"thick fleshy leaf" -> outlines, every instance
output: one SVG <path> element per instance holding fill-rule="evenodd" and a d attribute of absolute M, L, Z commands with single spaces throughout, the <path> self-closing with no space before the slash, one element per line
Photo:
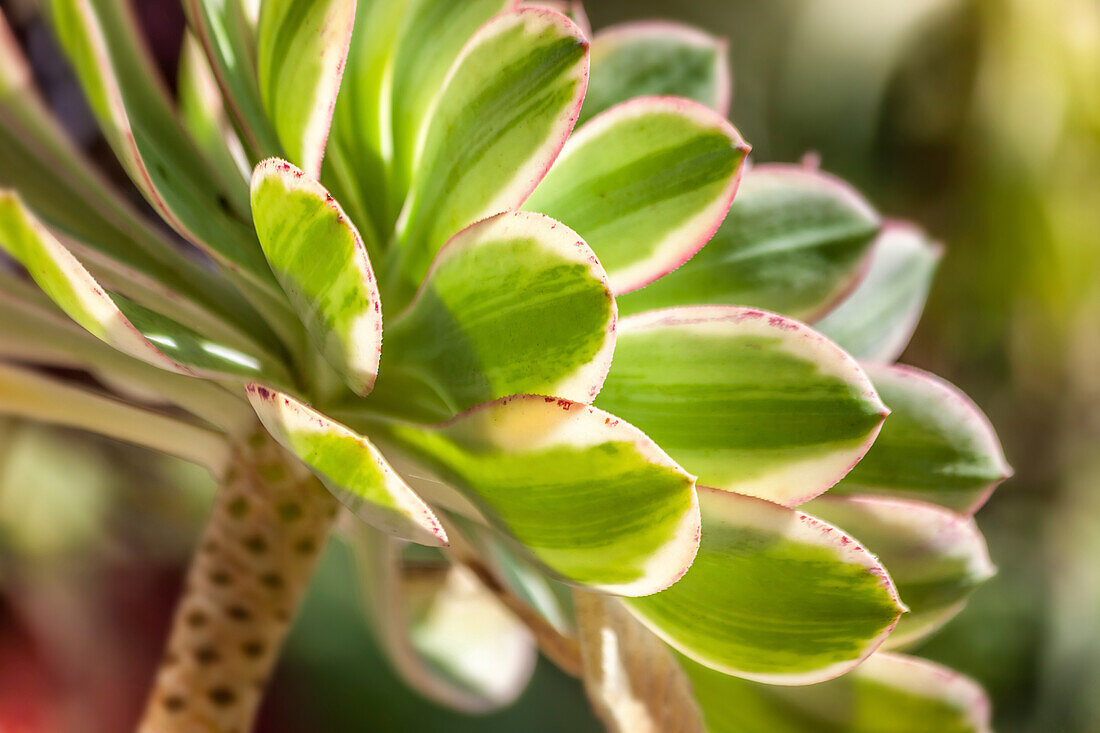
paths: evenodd
<path fill-rule="evenodd" d="M 707 728 L 714 733 L 920 733 L 990 733 L 990 704 L 984 692 L 973 680 L 927 660 L 897 654 L 877 653 L 848 674 L 830 681 L 808 687 L 785 687 L 755 683 L 728 676 L 684 659 L 682 663 L 690 678 L 706 719 Z"/>
<path fill-rule="evenodd" d="M 382 368 L 390 386 L 386 395 L 398 406 L 419 390 L 443 402 L 439 412 L 444 419 L 482 402 L 520 393 L 553 395 L 589 403 L 598 392 L 610 366 L 614 344 L 616 310 L 607 279 L 594 254 L 573 230 L 543 215 L 512 211 L 480 222 L 459 233 L 440 252 L 414 302 L 401 316 L 387 324 L 385 357 Z"/>
<path fill-rule="evenodd" d="M 815 324 L 820 331 L 834 340 L 849 353 L 860 359 L 883 363 L 895 362 L 908 344 L 920 318 L 943 249 L 920 230 L 908 224 L 887 222 L 874 245 L 867 274 L 852 293 L 830 313 Z"/>
<path fill-rule="evenodd" d="M 383 243 L 389 236 L 395 215 L 388 201 L 387 172 L 391 155 L 392 140 L 388 117 L 383 121 L 384 111 L 391 102 L 392 58 L 399 28 L 405 15 L 409 0 L 358 0 L 352 39 L 332 121 L 322 180 L 334 193 L 359 227 L 371 258 L 381 256 L 380 239 Z M 449 7 L 460 8 L 465 3 L 452 3 Z"/>
<path fill-rule="evenodd" d="M 218 476 L 229 458 L 229 443 L 224 435 L 154 411 L 136 407 L 82 387 L 78 387 L 27 369 L 16 367 L 0 362 L 0 414 L 27 418 L 58 425 L 86 430 L 179 457 L 205 467 Z"/>
<path fill-rule="evenodd" d="M 236 123 L 251 162 L 282 152 L 277 136 L 263 107 L 255 63 L 255 20 L 249 17 L 249 5 L 259 5 L 248 0 L 183 0 L 182 4 L 194 33 L 204 50 L 229 112 Z"/>
<path fill-rule="evenodd" d="M 340 206 L 317 181 L 285 161 L 273 158 L 261 162 L 255 169 L 252 179 L 252 211 L 256 232 L 272 270 L 305 325 L 313 343 L 356 393 L 365 395 L 372 389 L 378 370 L 382 339 L 381 301 L 370 261 L 357 229 L 348 219 Z"/>
<path fill-rule="evenodd" d="M 911 610 L 901 620 L 883 647 L 897 648 L 911 644 L 937 629 L 960 611 L 972 591 L 994 575 L 995 570 L 990 560 L 986 544 L 973 519 L 961 517 L 934 505 L 913 501 L 867 497 L 832 497 L 826 494 L 803 507 L 815 515 L 842 528 L 856 537 L 888 567 L 901 597 Z"/>
<path fill-rule="evenodd" d="M 697 558 L 682 579 L 666 591 L 650 596 L 623 600 L 638 618 L 677 650 L 699 663 L 726 673 L 771 684 L 788 685 L 811 684 L 843 674 L 871 654 L 886 638 L 904 610 L 887 572 L 872 554 L 844 532 L 804 513 L 750 497 L 699 486 L 699 501 L 703 519 L 702 538 Z"/>
<path fill-rule="evenodd" d="M 579 643 L 583 662 L 585 687 L 594 708 L 612 733 L 704 733 L 703 718 L 690 684 L 673 651 L 627 612 L 618 599 L 576 590 L 574 594 Z"/>
<path fill-rule="evenodd" d="M 239 329 L 272 349 L 277 340 L 255 311 L 226 280 L 183 255 L 135 210 L 80 152 L 57 123 L 34 86 L 29 67 L 0 16 L 0 138 L 0 186 L 14 188 L 36 215 L 56 230 L 80 242 L 86 251 L 81 255 L 93 272 L 123 293 L 153 308 L 155 304 L 140 293 L 159 289 L 159 299 L 171 298 L 177 319 L 194 328 L 212 328 L 215 322 Z"/>
<path fill-rule="evenodd" d="M 584 93 L 588 72 L 588 45 L 578 28 L 562 15 L 542 8 L 527 7 L 497 16 L 476 33 L 455 62 L 436 103 L 418 149 L 411 190 L 399 224 L 398 276 L 406 290 L 418 285 L 436 252 L 452 235 L 479 219 L 519 207 L 545 174 L 573 128 Z"/>
<path fill-rule="evenodd" d="M 136 35 L 129 31 L 131 20 L 119 0 L 51 0 L 49 7 L 54 29 L 77 74 L 91 108 L 121 164 L 145 198 L 166 223 L 230 271 L 251 300 L 288 341 L 296 336 L 296 324 L 247 223 L 248 203 L 246 186 L 222 189 L 196 146 L 184 133 Z"/>
<path fill-rule="evenodd" d="M 521 0 L 521 4 L 525 5 L 542 7 L 556 11 L 568 17 L 582 32 L 588 38 L 592 38 L 592 28 L 581 0 Z"/>
<path fill-rule="evenodd" d="M 994 430 L 981 410 L 960 390 L 938 377 L 911 367 L 866 365 L 867 372 L 892 413 L 867 456 L 832 491 L 838 495 L 871 495 L 917 499 L 941 505 L 969 515 L 981 507 L 997 485 L 1012 474 Z"/>
<path fill-rule="evenodd" d="M 248 384 L 245 390 L 260 420 L 277 442 L 296 456 L 317 475 L 330 491 L 364 521 L 387 533 L 426 545 L 445 545 L 447 536 L 440 522 L 429 507 L 388 464 L 383 456 L 369 440 L 287 395 L 256 384 Z"/>
<path fill-rule="evenodd" d="M 734 128 L 718 114 L 692 101 L 674 98 L 646 97 L 621 104 L 581 127 L 563 148 L 562 153 L 524 207 L 557 218 L 577 230 L 600 257 L 617 295 L 641 287 L 683 264 L 711 238 L 725 217 L 738 186 L 741 168 L 749 148 Z"/>
<path fill-rule="evenodd" d="M 531 634 L 467 568 L 439 563 L 403 563 L 398 542 L 360 526 L 351 536 L 367 609 L 376 637 L 398 673 L 411 687 L 432 700 L 467 713 L 482 714 L 512 703 L 524 689 L 533 672 L 538 653 Z"/>
<path fill-rule="evenodd" d="M 869 448 L 888 412 L 859 365 L 826 339 L 804 325 L 773 313 L 734 307 L 704 306 L 654 311 L 619 320 L 614 362 L 596 403 L 638 426 L 684 467 L 699 477 L 700 483 L 793 506 L 818 495 L 840 480 Z"/>
<path fill-rule="evenodd" d="M 70 252 L 27 210 L 16 196 L 9 192 L 0 192 L 0 246 L 25 267 L 31 276 L 51 299 L 75 321 L 91 333 L 124 353 L 158 367 L 183 374 L 213 378 L 252 379 L 265 375 L 283 383 L 287 379 L 284 370 L 278 363 L 258 354 L 248 354 L 215 342 L 173 320 L 118 295 L 107 293 Z"/>
<path fill-rule="evenodd" d="M 319 178 L 330 125 L 352 34 L 356 9 L 356 0 L 263 0 L 260 13 L 257 46 L 257 73 L 262 100 L 288 158 L 314 178 Z"/>
<path fill-rule="evenodd" d="M 390 77 L 387 81 L 382 109 L 390 109 L 384 132 L 392 139 L 391 182 L 392 186 L 390 203 L 395 217 L 410 186 L 420 138 L 433 115 L 431 110 L 456 59 L 463 54 L 476 31 L 496 14 L 515 8 L 518 0 L 468 0 L 464 2 L 449 0 L 400 0 L 393 3 L 404 8 L 392 54 Z M 393 223 L 388 218 L 383 224 Z"/>
<path fill-rule="evenodd" d="M 470 500 L 488 521 L 559 577 L 604 592 L 628 595 L 652 594 L 674 582 L 690 565 L 698 544 L 699 518 L 693 480 L 638 429 L 603 411 L 564 399 L 523 395 L 479 406 L 438 427 L 382 423 L 372 432 L 407 452 Z"/>
<path fill-rule="evenodd" d="M 621 296 L 619 303 L 624 315 L 656 308 L 708 304 L 752 306 L 772 310 L 796 318 L 814 318 L 831 308 L 854 287 L 866 266 L 867 256 L 879 226 L 877 214 L 859 194 L 836 178 L 812 170 L 786 165 L 759 165 L 746 171 L 726 220 L 708 244 L 685 264 L 644 288 Z"/>
<path fill-rule="evenodd" d="M 191 34 L 186 33 L 180 53 L 177 89 L 181 122 L 213 167 L 224 185 L 239 185 L 246 177 L 246 164 L 243 148 L 227 116 L 220 91 L 201 46 Z"/>
<path fill-rule="evenodd" d="M 582 112 L 582 122 L 618 104 L 634 97 L 658 95 L 688 98 L 710 107 L 724 117 L 728 115 L 732 88 L 726 42 L 688 26 L 665 22 L 638 22 L 614 26 L 601 30 L 594 38 L 592 48 L 592 76 Z"/>

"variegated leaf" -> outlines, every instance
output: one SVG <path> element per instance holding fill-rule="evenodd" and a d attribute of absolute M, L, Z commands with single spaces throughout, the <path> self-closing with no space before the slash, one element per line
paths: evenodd
<path fill-rule="evenodd" d="M 896 360 L 907 346 L 920 318 L 942 250 L 940 246 L 930 241 L 924 233 L 911 225 L 889 222 L 884 227 L 873 247 L 868 272 L 853 292 L 831 312 L 816 323 L 816 327 L 855 357 L 872 362 L 890 363 Z"/>
<path fill-rule="evenodd" d="M 877 214 L 858 193 L 834 177 L 800 167 L 783 165 L 757 165 L 745 172 L 728 216 L 710 242 L 688 262 L 642 289 L 622 295 L 618 300 L 625 315 L 655 308 L 708 304 L 753 306 L 778 312 L 796 318 L 816 318 L 831 308 L 855 287 L 867 264 L 867 256 L 879 226 Z"/>
<path fill-rule="evenodd" d="M 791 506 L 815 497 L 840 480 L 871 446 L 888 412 L 859 365 L 826 339 L 800 323 L 775 314 L 745 308 L 704 306 L 653 311 L 619 320 L 614 362 L 596 404 L 636 424 L 706 485 L 755 496 Z"/>
<path fill-rule="evenodd" d="M 898 648 L 910 645 L 933 632 L 961 611 L 971 593 L 995 573 L 985 542 L 973 519 L 961 517 L 934 505 L 914 501 L 868 497 L 833 497 L 826 494 L 803 507 L 819 517 L 837 525 L 856 537 L 888 567 L 902 599 L 911 611 L 903 617 L 885 644 L 885 648 Z"/>
<path fill-rule="evenodd" d="M 838 495 L 871 495 L 917 499 L 941 505 L 958 512 L 971 514 L 981 507 L 998 484 L 1012 474 L 995 432 L 984 414 L 965 394 L 945 381 L 926 372 L 907 366 L 866 365 L 867 371 L 883 399 L 893 412 L 868 455 L 832 491 Z"/>
<path fill-rule="evenodd" d="M 250 401 L 264 426 L 279 443 L 309 467 L 334 495 L 364 521 L 387 533 L 423 544 L 442 545 L 447 544 L 447 535 L 436 516 L 428 506 L 389 465 L 384 457 L 367 438 L 330 419 L 290 396 L 257 384 L 248 384 L 246 390 Z"/>
<path fill-rule="evenodd" d="M 724 117 L 728 115 L 732 86 L 726 42 L 691 27 L 675 23 L 650 21 L 628 23 L 603 29 L 594 38 L 592 48 L 592 74 L 582 113 L 582 122 L 620 103 L 639 96 L 673 96 L 691 99 L 709 107 Z"/>
<path fill-rule="evenodd" d="M 395 423 L 376 425 L 372 434 L 410 455 L 460 492 L 498 529 L 557 576 L 602 592 L 626 595 L 652 594 L 674 582 L 690 565 L 698 544 L 699 518 L 693 480 L 638 429 L 601 410 L 559 398 L 524 395 L 481 405 L 437 427 Z"/>
<path fill-rule="evenodd" d="M 623 599 L 625 604 L 643 623 L 684 655 L 714 670 L 771 684 L 804 685 L 833 678 L 856 666 L 882 644 L 905 609 L 885 569 L 869 551 L 840 530 L 802 512 L 746 496 L 700 487 L 699 498 L 703 519 L 701 544 L 695 561 L 681 580 L 663 592 L 642 598 Z"/>
<path fill-rule="evenodd" d="M 718 114 L 692 101 L 674 98 L 645 97 L 619 105 L 582 126 L 568 141 L 558 159 L 523 208 L 547 214 L 575 228 L 600 257 L 617 295 L 640 288 L 681 265 L 706 244 L 724 219 L 736 192 L 743 162 L 750 148 L 735 129 Z"/>
<path fill-rule="evenodd" d="M 545 216 L 513 211 L 479 222 L 454 237 L 441 251 L 411 307 L 387 325 L 386 350 L 382 368 L 386 378 L 381 387 L 397 409 L 412 395 L 423 391 L 443 402 L 437 414 L 447 418 L 476 404 L 518 393 L 548 394 L 588 403 L 597 394 L 609 367 L 614 347 L 616 312 L 607 279 L 594 254 L 573 230 Z"/>
<path fill-rule="evenodd" d="M 562 15 L 540 8 L 527 7 L 497 16 L 472 37 L 453 66 L 436 103 L 418 149 L 410 193 L 400 222 L 395 287 L 411 296 L 439 248 L 459 230 L 480 219 L 521 206 L 556 157 L 574 125 L 588 76 L 588 44 L 577 28 Z"/>
<path fill-rule="evenodd" d="M 381 300 L 371 264 L 357 229 L 347 218 L 340 206 L 317 181 L 285 161 L 273 158 L 261 162 L 255 169 L 252 179 L 252 212 L 257 234 L 272 270 L 305 325 L 314 345 L 343 377 L 354 392 L 366 395 L 373 387 L 378 370 L 382 339 Z"/>

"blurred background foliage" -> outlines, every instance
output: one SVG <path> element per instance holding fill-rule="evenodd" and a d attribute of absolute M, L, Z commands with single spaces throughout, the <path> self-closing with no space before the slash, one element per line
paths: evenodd
<path fill-rule="evenodd" d="M 822 168 L 850 180 L 889 216 L 917 220 L 947 247 L 924 320 L 903 361 L 932 370 L 958 384 L 988 411 L 1018 475 L 1001 488 L 979 516 L 1000 574 L 976 594 L 962 615 L 917 651 L 980 679 L 993 696 L 998 731 L 1100 731 L 1100 518 L 1100 4 L 1093 0 L 770 0 L 681 0 L 589 0 L 587 11 L 596 30 L 619 21 L 657 17 L 680 20 L 729 38 L 735 85 L 732 116 L 761 162 L 820 158 Z M 211 486 L 202 476 L 170 460 L 151 460 L 116 444 L 34 426 L 0 424 L 0 731 L 122 731 L 137 714 L 190 543 Z M 406 690 L 386 666 L 364 626 L 346 548 L 333 542 L 291 641 L 264 710 L 263 731 L 597 730 L 577 684 L 544 661 L 518 704 L 485 719 L 447 713 Z M 93 152 L 104 150 L 56 51 L 26 2 L 4 0 L 55 107 L 70 130 Z M 182 17 L 174 0 L 137 3 L 167 78 L 173 79 Z"/>

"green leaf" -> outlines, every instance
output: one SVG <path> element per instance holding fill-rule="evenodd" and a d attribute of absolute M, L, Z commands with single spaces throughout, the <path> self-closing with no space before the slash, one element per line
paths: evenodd
<path fill-rule="evenodd" d="M 0 20 L 0 137 L 0 187 L 16 188 L 25 202 L 47 224 L 84 245 L 82 257 L 95 274 L 134 299 L 153 305 L 139 290 L 161 289 L 160 299 L 171 297 L 179 319 L 194 328 L 212 328 L 216 322 L 252 336 L 270 348 L 277 348 L 275 336 L 243 297 L 224 279 L 185 256 L 137 212 L 74 145 L 56 121 L 34 87 L 31 74 L 14 39 Z"/>
<path fill-rule="evenodd" d="M 51 0 L 49 7 L 54 29 L 76 72 L 89 103 L 107 139 L 130 178 L 166 223 L 234 274 L 252 302 L 288 339 L 292 337 L 287 320 L 291 315 L 246 221 L 248 209 L 247 189 L 243 185 L 230 191 L 221 189 L 201 154 L 179 125 L 165 92 L 156 80 L 143 48 L 137 45 L 139 38 L 130 32 L 126 11 L 117 0 Z"/>
<path fill-rule="evenodd" d="M 389 124 L 383 124 L 383 110 L 390 102 L 391 62 L 399 28 L 410 0 L 358 0 L 352 39 L 332 121 L 322 180 L 343 204 L 359 228 L 364 237 L 370 256 L 375 259 L 382 254 L 377 238 L 388 239 L 393 221 L 388 196 L 387 172 L 391 156 L 392 138 Z M 462 7 L 464 3 L 453 3 L 452 7 Z"/>
<path fill-rule="evenodd" d="M 640 427 L 705 485 L 760 497 L 790 506 L 809 500 L 839 481 L 871 446 L 887 412 L 859 365 L 830 342 L 802 324 L 771 313 L 736 307 L 701 306 L 644 313 L 619 320 L 615 358 L 596 404 Z"/>
<path fill-rule="evenodd" d="M 403 0 L 404 14 L 394 45 L 388 89 L 384 91 L 384 109 L 391 109 L 385 124 L 392 141 L 390 202 L 393 216 L 379 222 L 385 225 L 392 224 L 408 191 L 413 174 L 423 131 L 434 116 L 432 109 L 457 58 L 467 52 L 476 31 L 497 14 L 517 7 L 517 0 L 467 0 L 461 3 L 450 0 Z M 446 234 L 453 234 L 459 227 Z"/>
<path fill-rule="evenodd" d="M 755 683 L 728 676 L 682 659 L 705 715 L 708 729 L 713 733 L 926 733 L 990 733 L 990 704 L 984 692 L 973 680 L 924 659 L 878 652 L 850 673 L 834 680 L 807 687 L 785 687 Z"/>
<path fill-rule="evenodd" d="M 440 522 L 429 507 L 389 465 L 377 448 L 367 439 L 286 394 L 253 383 L 246 386 L 247 395 L 261 422 L 277 442 L 300 459 L 340 501 L 367 523 L 387 533 L 426 545 L 446 545 L 447 536 Z"/>
<path fill-rule="evenodd" d="M 699 486 L 698 494 L 703 521 L 701 543 L 697 557 L 684 577 L 667 590 L 644 598 L 625 599 L 626 606 L 657 635 L 692 659 L 717 671 L 771 684 L 792 685 L 811 684 L 843 674 L 871 654 L 886 638 L 905 609 L 885 569 L 870 553 L 842 531 L 808 515 L 758 499 Z"/>
<path fill-rule="evenodd" d="M 258 79 L 262 100 L 288 158 L 314 178 L 319 178 L 327 139 L 354 24 L 356 0 L 264 0 L 260 10 L 257 52 Z"/>
<path fill-rule="evenodd" d="M 867 274 L 852 293 L 830 313 L 817 323 L 816 327 L 856 358 L 874 362 L 889 363 L 895 361 L 905 349 L 919 321 L 942 251 L 939 245 L 930 241 L 924 233 L 909 224 L 887 223 L 874 245 Z"/>
<path fill-rule="evenodd" d="M 730 75 L 727 42 L 690 27 L 675 23 L 650 21 L 628 23 L 603 29 L 595 36 L 592 46 L 592 74 L 582 114 L 584 121 L 620 103 L 639 96 L 673 96 L 691 99 L 713 109 L 723 117 L 728 116 L 732 86 Z"/>
<path fill-rule="evenodd" d="M 348 220 L 340 206 L 317 181 L 285 161 L 274 158 L 261 162 L 254 171 L 252 181 L 252 210 L 256 231 L 271 268 L 306 327 L 315 346 L 357 394 L 366 394 L 372 390 L 377 373 L 382 341 L 381 301 L 369 258 L 355 226 Z"/>
<path fill-rule="evenodd" d="M 261 97 L 255 62 L 256 45 L 254 19 L 249 18 L 248 10 L 249 0 L 183 0 L 183 6 L 194 34 L 201 44 L 224 98 L 226 106 L 240 133 L 251 163 L 264 157 L 283 153 L 278 138 L 265 111 Z"/>
<path fill-rule="evenodd" d="M 698 511 L 693 480 L 638 429 L 603 411 L 560 398 L 521 395 L 478 406 L 447 423 L 435 427 L 396 423 L 379 425 L 374 434 L 406 452 L 473 503 L 489 522 L 558 577 L 605 592 L 626 595 L 653 593 L 673 583 L 690 564 L 698 543 Z"/>
<path fill-rule="evenodd" d="M 287 378 L 281 366 L 259 354 L 248 354 L 210 340 L 166 317 L 115 294 L 108 294 L 79 262 L 25 207 L 15 194 L 0 191 L 0 246 L 22 265 L 48 296 L 75 321 L 95 336 L 130 356 L 166 370 L 188 375 L 212 378 L 248 379 L 266 376 L 285 382 Z"/>
<path fill-rule="evenodd" d="M 573 230 L 543 215 L 512 211 L 480 222 L 459 233 L 441 250 L 414 302 L 397 319 L 387 323 L 385 356 L 381 370 L 391 382 L 387 395 L 397 404 L 417 391 L 427 390 L 444 404 L 439 413 L 446 418 L 482 402 L 520 393 L 546 394 L 589 403 L 599 390 L 611 364 L 616 316 L 615 306 L 606 277 L 594 254 Z M 379 389 L 387 389 L 385 379 Z"/>
<path fill-rule="evenodd" d="M 442 563 L 403 563 L 396 541 L 365 528 L 357 528 L 352 538 L 365 602 L 376 638 L 403 681 L 433 701 L 470 714 L 484 714 L 514 702 L 529 681 L 537 658 L 537 649 L 527 628 L 491 594 L 467 568 Z"/>
<path fill-rule="evenodd" d="M 201 47 L 192 34 L 186 32 L 180 54 L 177 90 L 181 122 L 216 171 L 224 186 L 237 185 L 246 178 L 244 152 L 227 116 L 219 88 Z"/>
<path fill-rule="evenodd" d="M 825 495 L 806 505 L 805 509 L 853 534 L 888 567 L 901 597 L 911 610 L 899 622 L 883 648 L 897 648 L 910 645 L 933 632 L 961 611 L 972 591 L 994 575 L 995 570 L 990 560 L 985 541 L 972 518 L 964 518 L 933 505 L 914 501 L 865 497 L 844 498 Z"/>
<path fill-rule="evenodd" d="M 717 113 L 689 100 L 648 97 L 621 104 L 581 127 L 568 141 L 554 165 L 523 207 L 562 220 L 578 231 L 601 258 L 616 294 L 639 288 L 680 266 L 707 243 L 726 215 L 738 186 L 742 164 L 750 148 L 737 131 Z"/>
<path fill-rule="evenodd" d="M 944 380 L 912 367 L 866 365 L 867 371 L 892 413 L 867 456 L 832 490 L 835 495 L 871 495 L 917 499 L 941 505 L 958 512 L 971 514 L 981 507 L 998 484 L 1012 474 L 995 432 L 984 414 L 966 395 Z"/>
<path fill-rule="evenodd" d="M 591 38 L 592 30 L 588 17 L 581 0 L 520 0 L 521 5 L 542 7 L 562 14 L 569 18 L 582 32 L 586 37 Z"/>
<path fill-rule="evenodd" d="M 485 217 L 520 207 L 557 155 L 573 127 L 583 97 L 588 73 L 588 44 L 578 29 L 562 15 L 539 8 L 525 8 L 499 15 L 473 36 L 451 69 L 418 147 L 411 190 L 399 224 L 399 250 L 395 276 L 407 292 L 419 284 L 436 252 L 454 233 Z"/>
<path fill-rule="evenodd" d="M 744 305 L 772 310 L 796 318 L 813 318 L 830 309 L 854 287 L 866 266 L 867 256 L 879 226 L 877 214 L 859 194 L 836 178 L 814 171 L 787 165 L 758 165 L 746 171 L 727 217 L 711 241 L 688 262 L 642 289 L 624 295 L 618 300 L 624 315 L 656 308 L 703 304 Z"/>

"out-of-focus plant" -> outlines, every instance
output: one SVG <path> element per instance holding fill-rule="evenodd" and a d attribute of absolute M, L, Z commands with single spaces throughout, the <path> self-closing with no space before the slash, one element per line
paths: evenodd
<path fill-rule="evenodd" d="M 914 226 L 887 223 L 849 186 L 808 167 L 760 165 L 742 173 L 748 147 L 725 118 L 729 97 L 723 44 L 694 30 L 654 22 L 607 30 L 590 43 L 581 7 L 452 0 L 185 2 L 191 27 L 176 101 L 166 96 L 122 0 L 50 0 L 45 8 L 109 143 L 154 212 L 213 264 L 190 258 L 110 190 L 52 123 L 9 34 L 0 35 L 0 177 L 0 243 L 42 289 L 3 273 L 0 405 L 6 412 L 100 432 L 203 464 L 222 481 L 190 571 L 142 730 L 248 729 L 284 635 L 342 502 L 352 511 L 372 622 L 397 668 L 425 694 L 468 711 L 507 704 L 527 682 L 535 647 L 583 679 L 607 725 L 624 730 L 882 730 L 983 730 L 989 722 L 984 695 L 971 681 L 896 652 L 948 620 L 993 569 L 971 516 L 1009 471 L 989 423 L 962 393 L 926 373 L 893 364 L 918 320 L 939 251 Z M 87 372 L 103 389 L 64 379 L 33 364 Z"/>

